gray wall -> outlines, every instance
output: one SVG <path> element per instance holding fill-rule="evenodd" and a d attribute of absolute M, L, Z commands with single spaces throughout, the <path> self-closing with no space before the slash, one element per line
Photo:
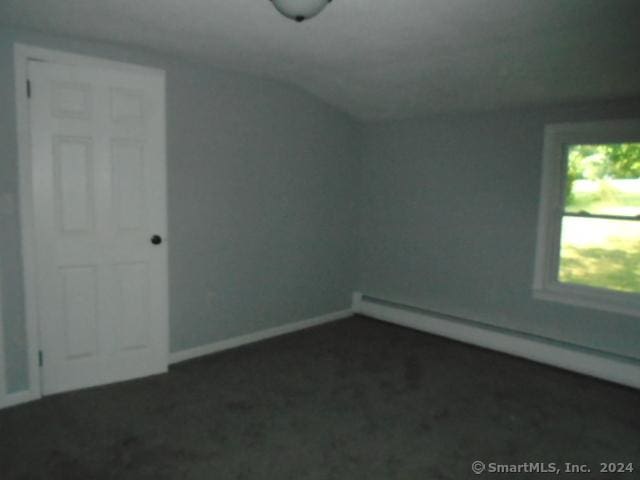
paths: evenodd
<path fill-rule="evenodd" d="M 163 68 L 167 73 L 167 93 L 171 351 L 175 351 L 349 307 L 355 276 L 355 213 L 352 188 L 356 175 L 354 123 L 346 116 L 292 87 L 239 74 L 226 73 L 148 52 L 17 31 L 0 30 L 0 198 L 17 198 L 17 165 L 12 45 L 14 41 Z M 8 389 L 14 392 L 25 388 L 27 381 L 19 222 L 17 210 L 0 210 L 0 270 L 3 287 Z"/>
<path fill-rule="evenodd" d="M 364 137 L 361 187 L 360 265 L 359 290 L 371 296 L 471 319 L 497 326 L 640 359 L 640 322 L 636 318 L 531 299 L 544 123 L 640 116 L 640 100 L 569 108 L 513 111 L 508 112 L 442 116 L 411 121 L 379 123 L 366 126 Z"/>

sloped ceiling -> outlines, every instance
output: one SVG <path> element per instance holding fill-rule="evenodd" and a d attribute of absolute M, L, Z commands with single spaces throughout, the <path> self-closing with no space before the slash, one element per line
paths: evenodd
<path fill-rule="evenodd" d="M 0 5 L 0 25 L 140 46 L 183 56 L 221 67 L 274 78 L 296 85 L 362 120 L 403 118 L 441 112 L 500 108 L 525 105 L 640 96 L 640 0 L 336 0 L 315 19 L 299 24 L 281 17 L 268 0 L 1 0 Z"/>

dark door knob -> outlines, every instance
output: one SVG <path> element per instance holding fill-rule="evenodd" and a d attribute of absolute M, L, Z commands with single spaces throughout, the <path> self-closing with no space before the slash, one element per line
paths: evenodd
<path fill-rule="evenodd" d="M 158 245 L 162 243 L 162 237 L 158 235 L 153 235 L 150 240 L 153 245 Z"/>

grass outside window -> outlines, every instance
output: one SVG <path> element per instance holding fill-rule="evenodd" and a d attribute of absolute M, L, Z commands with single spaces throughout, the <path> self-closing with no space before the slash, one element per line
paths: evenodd
<path fill-rule="evenodd" d="M 640 143 L 621 143 L 617 144 L 590 144 L 572 145 L 567 148 L 567 168 L 564 209 L 562 221 L 558 278 L 560 282 L 587 286 L 623 292 L 640 293 Z"/>

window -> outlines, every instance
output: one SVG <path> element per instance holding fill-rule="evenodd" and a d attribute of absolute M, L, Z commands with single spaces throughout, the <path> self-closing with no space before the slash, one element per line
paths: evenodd
<path fill-rule="evenodd" d="M 543 168 L 534 287 L 534 297 L 640 316 L 640 120 L 548 125 L 545 130 Z"/>

